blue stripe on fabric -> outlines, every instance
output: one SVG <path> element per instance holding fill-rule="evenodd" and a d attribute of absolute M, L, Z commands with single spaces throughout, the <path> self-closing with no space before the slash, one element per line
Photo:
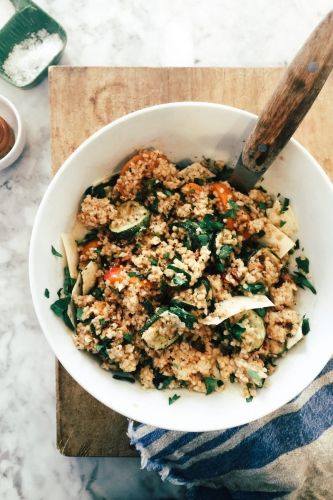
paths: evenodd
<path fill-rule="evenodd" d="M 221 431 L 221 434 L 210 440 L 206 442 L 189 452 L 185 454 L 177 460 L 177 465 L 181 465 L 185 463 L 193 457 L 206 451 L 213 449 L 227 441 L 237 433 L 241 429 L 247 426 L 244 425 L 232 428 L 225 431 Z M 152 457 L 153 460 L 156 457 Z M 206 434 L 209 435 L 209 433 Z"/>
<path fill-rule="evenodd" d="M 251 491 L 238 491 L 228 490 L 224 488 L 220 488 L 216 489 L 204 487 L 200 486 L 201 487 L 190 488 L 186 496 L 187 500 L 273 500 L 279 498 L 286 495 L 290 493 L 290 491 L 269 492 Z"/>
<path fill-rule="evenodd" d="M 160 449 L 160 451 L 150 458 L 150 460 L 154 460 L 159 458 L 163 456 L 167 456 L 174 453 L 174 452 L 178 451 L 179 448 L 187 444 L 197 437 L 203 433 L 194 432 L 191 432 L 187 433 L 182 433 L 180 437 L 172 442 L 167 446 L 164 448 Z M 170 430 L 171 434 L 173 433 Z"/>
<path fill-rule="evenodd" d="M 280 416 L 266 424 L 253 434 L 246 438 L 234 448 L 216 457 L 208 458 L 192 464 L 188 469 L 184 469 L 182 473 L 186 478 L 204 479 L 211 478 L 225 474 L 231 470 L 253 469 L 262 467 L 273 461 L 281 455 L 297 448 L 308 444 L 316 439 L 328 428 L 333 424 L 333 413 L 331 409 L 331 405 L 333 390 L 333 385 L 322 387 L 299 411 Z M 290 429 L 290 434 L 286 436 L 286 429 Z M 294 428 L 296 432 L 292 433 Z"/>
<path fill-rule="evenodd" d="M 134 443 L 132 444 L 139 443 L 145 447 L 150 445 L 155 441 L 159 439 L 164 435 L 170 431 L 163 429 L 156 428 L 155 430 L 149 433 L 141 438 L 131 441 Z"/>
<path fill-rule="evenodd" d="M 280 498 L 288 494 L 290 494 L 290 491 L 272 492 L 265 492 L 255 491 L 257 492 L 250 491 L 252 492 L 244 491 L 245 492 L 239 491 L 229 491 L 229 498 L 233 500 L 271 500 L 275 499 Z M 207 500 L 211 497 L 207 496 Z"/>

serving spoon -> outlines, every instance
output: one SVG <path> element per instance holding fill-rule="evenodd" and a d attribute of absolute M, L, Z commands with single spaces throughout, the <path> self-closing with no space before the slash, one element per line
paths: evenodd
<path fill-rule="evenodd" d="M 254 128 L 245 142 L 242 152 L 229 179 L 230 184 L 242 191 L 246 192 L 251 189 L 269 167 L 291 137 L 312 105 L 333 68 L 333 11 L 331 11 L 315 29 L 290 64 L 264 108 L 261 112 Z"/>

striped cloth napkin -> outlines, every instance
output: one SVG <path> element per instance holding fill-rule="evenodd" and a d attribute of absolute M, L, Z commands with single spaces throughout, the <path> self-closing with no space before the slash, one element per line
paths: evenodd
<path fill-rule="evenodd" d="M 220 499 L 255 500 L 279 498 L 333 500 L 333 357 L 316 379 L 299 395 L 283 407 L 271 414 L 252 423 L 222 431 L 193 433 L 170 431 L 143 424 L 136 426 L 130 421 L 128 433 L 131 443 L 140 451 L 142 467 L 159 472 L 163 480 L 167 479 L 173 483 L 188 486 L 187 497 L 193 499 Z"/>

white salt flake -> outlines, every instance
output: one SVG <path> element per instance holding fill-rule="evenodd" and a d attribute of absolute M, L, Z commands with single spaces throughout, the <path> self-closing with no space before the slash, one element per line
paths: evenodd
<path fill-rule="evenodd" d="M 42 29 L 30 35 L 30 36 L 14 46 L 4 63 L 3 68 L 8 77 L 18 86 L 23 86 L 32 82 L 44 68 L 48 66 L 52 60 L 59 52 L 62 49 L 63 43 L 59 35 L 55 33 L 49 34 L 46 29 Z"/>
<path fill-rule="evenodd" d="M 15 13 L 15 8 L 11 1 L 9 0 L 0 0 L 0 29 L 8 22 Z"/>

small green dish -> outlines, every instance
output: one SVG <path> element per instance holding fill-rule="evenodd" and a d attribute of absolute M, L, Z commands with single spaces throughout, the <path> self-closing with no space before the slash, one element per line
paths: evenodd
<path fill-rule="evenodd" d="M 47 75 L 49 66 L 57 64 L 60 60 L 66 46 L 67 40 L 67 35 L 63 28 L 50 16 L 31 1 L 27 0 L 11 0 L 17 12 L 14 15 L 0 31 L 0 77 L 17 87 L 23 89 L 28 89 L 33 87 L 42 81 Z M 4 63 L 16 44 L 18 44 L 32 35 L 32 34 L 44 29 L 50 34 L 58 34 L 62 42 L 62 47 L 58 52 L 38 74 L 32 81 L 24 85 L 16 84 L 5 72 L 3 68 Z"/>

